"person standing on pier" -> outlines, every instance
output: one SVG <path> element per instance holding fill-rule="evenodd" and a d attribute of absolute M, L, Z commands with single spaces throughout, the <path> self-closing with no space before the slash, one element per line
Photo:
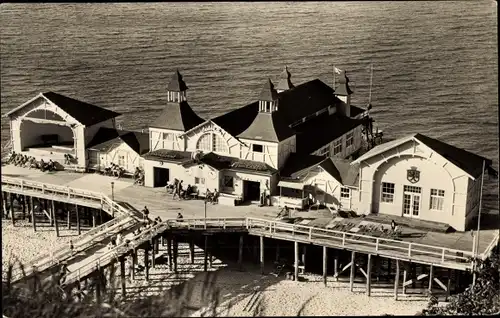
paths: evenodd
<path fill-rule="evenodd" d="M 74 246 L 72 240 L 69 241 L 70 247 L 71 256 L 75 255 L 74 254 Z"/>
<path fill-rule="evenodd" d="M 142 210 L 143 216 L 144 221 L 147 221 L 149 218 L 149 211 L 147 207 L 148 206 L 144 206 L 144 209 Z"/>

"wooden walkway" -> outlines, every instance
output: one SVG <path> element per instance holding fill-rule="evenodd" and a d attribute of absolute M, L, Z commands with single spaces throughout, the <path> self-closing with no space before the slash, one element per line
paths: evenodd
<path fill-rule="evenodd" d="M 182 222 L 170 219 L 163 222 L 136 237 L 129 238 L 130 242 L 128 246 L 122 245 L 110 250 L 99 245 L 121 230 L 128 235 L 130 230 L 139 224 L 142 215 L 133 205 L 142 204 L 139 198 L 131 204 L 112 201 L 107 195 L 98 192 L 19 178 L 2 176 L 2 189 L 6 192 L 16 193 L 92 207 L 97 206 L 111 214 L 115 212 L 116 218 L 80 236 L 75 245 L 75 255 L 71 255 L 69 248 L 64 248 L 43 257 L 31 266 L 31 271 L 46 271 L 63 260 L 69 262 L 72 275 L 68 279 L 79 279 L 92 272 L 98 267 L 106 266 L 115 258 L 122 256 L 135 247 L 171 228 L 196 229 L 200 230 L 215 229 L 225 230 L 231 228 L 246 231 L 251 235 L 255 235 L 290 241 L 300 242 L 382 256 L 388 258 L 398 259 L 449 268 L 464 270 L 472 267 L 469 259 L 473 256 L 470 250 L 456 249 L 440 245 L 430 245 L 378 237 L 297 224 L 293 224 L 262 218 L 248 217 L 194 218 L 187 218 Z M 485 259 L 498 240 L 498 231 L 493 239 L 482 246 L 480 256 Z M 83 251 L 95 251 L 84 258 L 75 258 Z M 227 207 L 236 212 L 239 208 Z M 144 191 L 153 189 L 139 188 Z M 128 199 L 136 200 L 133 196 Z M 448 234 L 436 233 L 443 236 Z"/>

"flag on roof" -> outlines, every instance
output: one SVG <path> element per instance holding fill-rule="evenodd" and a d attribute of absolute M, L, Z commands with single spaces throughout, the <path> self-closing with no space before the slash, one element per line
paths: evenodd
<path fill-rule="evenodd" d="M 343 72 L 343 71 L 334 66 L 334 69 L 335 73 L 340 74 Z"/>

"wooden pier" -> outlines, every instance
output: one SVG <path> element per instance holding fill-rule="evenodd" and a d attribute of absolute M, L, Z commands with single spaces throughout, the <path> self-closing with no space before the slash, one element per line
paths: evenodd
<path fill-rule="evenodd" d="M 58 222 L 54 215 L 54 202 L 74 205 L 78 223 L 78 216 L 83 207 L 103 211 L 113 217 L 110 221 L 98 226 L 79 236 L 73 250 L 63 248 L 45 255 L 29 267 L 27 277 L 15 272 L 15 282 L 23 284 L 37 281 L 34 276 L 40 276 L 44 279 L 49 279 L 49 273 L 63 261 L 67 262 L 71 272 L 66 278 L 65 289 L 79 288 L 80 283 L 101 275 L 103 269 L 119 263 L 122 280 L 122 294 L 126 295 L 125 265 L 126 260 L 132 261 L 131 277 L 135 277 L 135 267 L 138 249 L 144 250 L 145 277 L 147 281 L 150 266 L 154 267 L 159 242 L 167 244 L 169 268 L 175 272 L 177 268 L 178 244 L 182 241 L 189 242 L 191 257 L 193 257 L 194 240 L 198 239 L 198 245 L 204 249 L 204 270 L 210 266 L 218 245 L 214 243 L 220 235 L 230 235 L 235 245 L 234 256 L 241 268 L 245 256 L 243 252 L 244 246 L 255 242 L 253 256 L 260 264 L 261 271 L 264 275 L 264 264 L 269 256 L 265 256 L 266 245 L 271 243 L 278 259 L 280 253 L 286 253 L 287 246 L 293 249 L 293 278 L 299 280 L 300 273 L 306 270 L 306 251 L 313 247 L 321 247 L 323 278 L 326 285 L 329 268 L 333 267 L 335 279 L 348 269 L 351 291 L 356 273 L 360 272 L 366 281 L 366 293 L 370 295 L 374 273 L 385 272 L 390 276 L 394 274 L 394 298 L 398 297 L 400 287 L 404 294 L 409 285 L 414 285 L 416 281 L 428 280 L 428 290 L 432 290 L 433 283 L 449 294 L 451 279 L 461 272 L 470 271 L 473 265 L 471 260 L 474 256 L 471 251 L 448 248 L 348 232 L 252 217 L 238 218 L 189 218 L 181 221 L 170 219 L 149 228 L 137 235 L 133 232 L 141 225 L 141 213 L 123 203 L 115 202 L 105 195 L 91 191 L 2 176 L 2 203 L 6 206 L 5 198 L 10 198 L 10 211 L 13 216 L 12 195 L 22 196 L 21 203 L 27 212 L 33 216 L 33 205 L 26 204 L 34 199 L 45 200 L 44 211 L 54 223 L 56 231 Z M 126 236 L 127 241 L 111 249 L 104 245 L 119 232 Z M 485 259 L 498 242 L 498 233 L 479 257 Z M 85 252 L 87 257 L 78 259 L 74 256 Z M 98 299 L 102 290 L 98 287 L 95 294 Z M 446 284 L 442 277 L 447 279 Z M 414 269 L 418 266 L 420 271 Z"/>

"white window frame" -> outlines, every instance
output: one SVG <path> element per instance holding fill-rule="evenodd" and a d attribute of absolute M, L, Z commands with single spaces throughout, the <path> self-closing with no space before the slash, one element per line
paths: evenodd
<path fill-rule="evenodd" d="M 341 187 L 340 197 L 345 199 L 349 199 L 351 195 L 351 189 L 346 187 Z"/>
<path fill-rule="evenodd" d="M 381 185 L 380 194 L 381 192 L 380 198 L 380 202 L 383 203 L 394 203 L 395 191 L 395 185 L 394 183 L 386 182 L 382 182 Z M 392 188 L 392 193 L 387 190 L 391 190 Z"/>
<path fill-rule="evenodd" d="M 330 146 L 329 144 L 325 146 L 324 146 L 317 151 L 318 155 L 321 156 L 328 156 L 330 152 Z"/>
<path fill-rule="evenodd" d="M 346 134 L 346 149 L 350 148 L 349 147 L 353 146 L 354 142 L 354 131 L 351 131 Z"/>
<path fill-rule="evenodd" d="M 124 166 L 126 165 L 126 155 L 122 154 L 118 154 L 118 165 L 123 167 Z"/>
<path fill-rule="evenodd" d="M 194 180 L 195 185 L 205 185 L 205 178 L 203 177 L 195 177 Z"/>
<path fill-rule="evenodd" d="M 431 188 L 430 191 L 430 196 L 429 209 L 435 211 L 443 211 L 444 209 L 445 190 L 439 189 L 435 189 Z"/>
<path fill-rule="evenodd" d="M 165 132 L 163 132 L 162 135 L 163 141 L 174 141 L 174 134 Z"/>
<path fill-rule="evenodd" d="M 333 155 L 338 155 L 336 154 L 342 153 L 342 140 L 341 138 L 335 141 L 334 142 L 333 151 Z"/>
<path fill-rule="evenodd" d="M 221 135 L 212 132 L 208 132 L 201 135 L 198 139 L 196 143 L 196 149 L 201 151 L 210 152 L 229 153 L 229 147 L 227 142 Z M 199 146 L 203 140 L 203 148 Z M 216 142 L 219 141 L 219 143 Z"/>

